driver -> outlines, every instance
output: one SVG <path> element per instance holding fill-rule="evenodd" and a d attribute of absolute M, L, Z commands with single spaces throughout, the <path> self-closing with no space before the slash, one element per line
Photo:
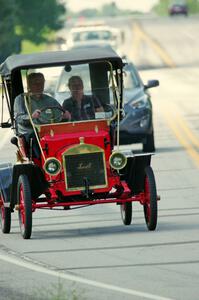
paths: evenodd
<path fill-rule="evenodd" d="M 67 111 L 61 113 L 63 110 L 60 104 L 53 98 L 48 95 L 43 93 L 44 89 L 45 79 L 43 74 L 38 72 L 39 73 L 30 73 L 27 77 L 27 82 L 28 92 L 30 96 L 28 99 L 28 103 L 29 109 L 32 119 L 35 124 L 41 124 L 50 123 L 50 119 L 49 116 L 51 116 L 53 109 L 59 108 L 54 113 L 56 119 L 56 113 L 57 111 L 58 116 L 65 120 L 70 120 L 72 115 Z M 26 141 L 28 142 L 32 136 L 34 139 L 34 132 L 29 119 L 29 116 L 26 109 L 24 95 L 20 94 L 15 98 L 14 107 L 14 115 L 16 124 L 17 134 L 19 136 L 24 136 Z"/>
<path fill-rule="evenodd" d="M 43 93 L 44 89 L 45 79 L 43 73 L 30 73 L 27 77 L 28 91 L 30 95 L 29 99 L 30 99 L 29 107 L 32 118 L 35 124 L 49 123 L 48 112 L 48 108 L 46 112 L 42 112 L 47 108 L 54 107 L 58 107 L 58 109 L 61 109 L 61 105 L 53 98 L 48 95 Z M 28 113 L 27 113 L 24 100 L 24 96 L 21 94 L 16 97 L 14 105 L 14 114 L 17 126 L 18 133 L 22 134 L 26 134 L 27 130 L 27 125 L 30 125 Z M 70 120 L 70 113 L 66 111 L 61 118 Z"/>

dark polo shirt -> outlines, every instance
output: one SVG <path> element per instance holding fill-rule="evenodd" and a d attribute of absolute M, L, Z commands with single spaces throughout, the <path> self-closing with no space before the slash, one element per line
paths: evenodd
<path fill-rule="evenodd" d="M 99 100 L 94 96 L 92 96 L 84 95 L 81 102 L 81 108 L 80 110 L 77 104 L 77 101 L 75 100 L 71 97 L 65 100 L 64 101 L 62 105 L 63 109 L 69 111 L 71 114 L 71 120 L 73 121 L 86 120 L 91 119 L 95 119 L 95 110 L 101 106 Z"/>

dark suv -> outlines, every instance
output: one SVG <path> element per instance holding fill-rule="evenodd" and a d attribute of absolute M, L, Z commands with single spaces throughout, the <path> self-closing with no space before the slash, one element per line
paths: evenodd
<path fill-rule="evenodd" d="M 148 90 L 159 85 L 159 80 L 149 80 L 147 84 L 143 83 L 138 71 L 136 67 L 130 61 L 124 68 L 124 109 L 125 115 L 123 119 L 120 124 L 120 144 L 143 143 L 143 152 L 151 152 L 155 151 L 154 131 L 153 124 L 153 114 L 151 98 L 150 94 Z"/>
<path fill-rule="evenodd" d="M 187 16 L 188 14 L 188 7 L 186 1 L 180 0 L 174 0 L 176 1 L 172 1 L 169 6 L 169 14 L 170 16 L 177 15 L 183 15 Z"/>

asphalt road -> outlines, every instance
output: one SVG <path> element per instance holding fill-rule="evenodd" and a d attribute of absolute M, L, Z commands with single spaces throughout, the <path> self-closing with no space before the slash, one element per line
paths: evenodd
<path fill-rule="evenodd" d="M 128 42 L 128 56 L 135 59 L 135 63 L 142 69 L 141 74 L 144 81 L 155 78 L 160 80 L 160 87 L 151 90 L 154 110 L 155 138 L 158 152 L 153 156 L 152 163 L 156 179 L 158 193 L 161 197 L 158 207 L 158 224 L 156 232 L 149 232 L 146 228 L 142 206 L 138 204 L 133 205 L 133 221 L 131 226 L 124 226 L 121 221 L 119 207 L 113 204 L 109 205 L 101 205 L 69 211 L 36 211 L 33 215 L 33 232 L 31 240 L 24 240 L 20 237 L 17 212 L 12 215 L 12 229 L 9 235 L 0 234 L 0 299 L 53 299 L 52 294 L 56 295 L 60 290 L 62 300 L 67 293 L 77 295 L 79 299 L 134 299 L 154 299 L 198 300 L 199 290 L 199 239 L 198 235 L 199 221 L 199 105 L 198 97 L 199 69 L 198 45 L 197 35 L 199 22 L 196 18 L 157 19 L 149 18 L 138 22 L 130 21 L 124 27 L 129 38 Z M 15 147 L 8 142 L 11 135 L 9 130 L 1 130 L 0 162 L 14 161 L 14 155 Z M 137 33 L 137 45 L 129 46 Z M 139 146 L 130 144 L 129 148 L 137 150 Z"/>

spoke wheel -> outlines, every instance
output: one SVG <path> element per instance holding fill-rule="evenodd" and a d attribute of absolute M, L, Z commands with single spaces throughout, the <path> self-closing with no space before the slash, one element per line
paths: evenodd
<path fill-rule="evenodd" d="M 20 175 L 19 177 L 17 189 L 17 202 L 19 205 L 19 209 L 18 213 L 19 219 L 19 223 L 22 236 L 25 239 L 29 239 L 31 235 L 32 231 L 32 208 L 31 191 L 29 181 L 27 176 L 25 175 Z"/>
<path fill-rule="evenodd" d="M 145 185 L 144 190 L 145 196 L 144 211 L 145 219 L 148 230 L 152 230 L 151 231 L 156 229 L 157 221 L 157 198 L 156 185 L 153 171 L 151 167 L 149 166 L 147 166 L 145 170 Z"/>
<path fill-rule="evenodd" d="M 11 212 L 10 208 L 4 206 L 2 198 L 3 198 L 1 194 L 0 195 L 0 201 L 1 205 L 0 210 L 0 218 L 1 228 L 3 233 L 10 233 L 11 225 Z"/>
<path fill-rule="evenodd" d="M 128 202 L 124 203 L 120 205 L 121 217 L 124 225 L 130 225 L 132 220 L 132 202 Z"/>

